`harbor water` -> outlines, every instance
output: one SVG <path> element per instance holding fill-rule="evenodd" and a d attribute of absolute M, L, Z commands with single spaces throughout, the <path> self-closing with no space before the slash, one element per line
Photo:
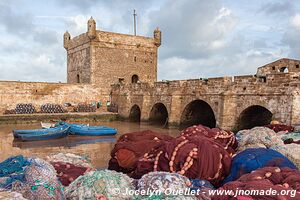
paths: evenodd
<path fill-rule="evenodd" d="M 113 148 L 116 141 L 122 134 L 132 132 L 146 130 L 150 130 L 174 136 L 176 136 L 180 133 L 178 129 L 166 129 L 159 126 L 151 125 L 143 123 L 139 124 L 135 123 L 119 121 L 114 121 L 112 122 L 90 122 L 89 125 L 100 125 L 112 127 L 118 129 L 117 135 L 113 136 L 69 136 L 65 138 L 43 141 L 35 141 L 23 142 L 14 140 L 12 130 L 17 129 L 37 129 L 42 127 L 39 123 L 31 124 L 10 124 L 6 125 L 2 124 L 0 126 L 0 161 L 2 161 L 9 157 L 14 155 L 37 156 L 44 159 L 47 155 L 59 153 L 71 153 L 85 156 L 89 158 L 94 166 L 98 168 L 106 168 L 110 157 L 110 153 Z"/>

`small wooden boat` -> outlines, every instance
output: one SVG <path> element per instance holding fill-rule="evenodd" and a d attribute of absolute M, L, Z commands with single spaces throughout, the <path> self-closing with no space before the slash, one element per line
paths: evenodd
<path fill-rule="evenodd" d="M 117 130 L 113 128 L 108 127 L 92 126 L 87 126 L 71 125 L 69 129 L 69 134 L 75 135 L 88 136 L 93 136 L 110 135 L 115 135 L 117 132 Z"/>
<path fill-rule="evenodd" d="M 99 136 L 110 135 L 114 135 L 117 133 L 117 129 L 105 126 L 92 126 L 73 124 L 69 124 L 64 122 L 60 122 L 60 124 L 67 125 L 70 127 L 68 131 L 71 135 L 91 136 Z"/>
<path fill-rule="evenodd" d="M 67 136 L 68 134 L 68 130 L 70 127 L 66 125 L 59 125 L 53 128 L 45 129 L 24 130 L 13 130 L 13 132 L 14 138 L 19 139 L 23 141 L 29 141 L 46 140 L 62 138 Z"/>

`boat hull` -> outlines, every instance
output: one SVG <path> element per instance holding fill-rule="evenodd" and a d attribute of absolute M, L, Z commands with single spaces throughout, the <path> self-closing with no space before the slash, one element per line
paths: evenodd
<path fill-rule="evenodd" d="M 68 131 L 70 135 L 90 136 L 101 136 L 114 135 L 117 133 L 117 129 L 111 128 L 112 127 L 100 126 L 91 126 L 75 124 L 69 124 L 65 122 L 61 122 L 58 124 L 66 125 L 70 127 Z"/>
<path fill-rule="evenodd" d="M 117 131 L 116 129 L 107 127 L 103 128 L 98 128 L 94 127 L 92 128 L 85 126 L 82 127 L 74 126 L 71 125 L 69 129 L 69 134 L 73 135 L 90 136 L 99 136 L 110 135 L 114 135 L 118 132 Z"/>
<path fill-rule="evenodd" d="M 67 136 L 68 134 L 68 132 L 69 126 L 63 125 L 62 126 L 58 126 L 54 128 L 44 129 L 26 130 L 14 130 L 13 132 L 14 138 L 24 141 L 31 141 L 46 140 L 62 138 Z"/>

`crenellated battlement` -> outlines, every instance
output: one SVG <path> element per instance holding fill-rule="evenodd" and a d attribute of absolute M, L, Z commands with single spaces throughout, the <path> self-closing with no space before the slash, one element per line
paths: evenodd
<path fill-rule="evenodd" d="M 82 33 L 84 34 L 81 34 L 73 38 L 72 38 L 66 43 L 64 45 L 67 51 L 68 50 L 72 50 L 77 47 L 83 46 L 84 44 L 88 44 L 90 42 L 90 38 L 88 37 L 87 33 Z"/>
<path fill-rule="evenodd" d="M 161 42 L 161 32 L 158 28 L 154 30 L 154 37 L 148 37 L 125 34 L 109 32 L 101 30 L 97 30 L 96 25 L 96 21 L 91 17 L 87 23 L 87 32 L 73 38 L 72 39 L 70 33 L 66 32 L 64 35 L 64 46 L 67 51 L 68 61 L 68 83 L 84 83 L 97 84 L 101 87 L 109 89 L 111 84 L 122 83 L 128 84 L 131 83 L 145 82 L 151 84 L 157 81 L 157 52 Z"/>
<path fill-rule="evenodd" d="M 285 87 L 288 85 L 298 85 L 300 82 L 300 77 L 297 70 L 290 72 L 284 72 L 268 73 L 264 76 L 253 75 L 231 76 L 226 77 L 204 78 L 195 79 L 177 80 L 165 80 L 156 82 L 152 85 L 147 83 L 133 84 L 127 85 L 129 89 L 133 87 L 136 88 L 140 88 L 147 84 L 147 88 L 170 88 L 175 88 L 191 87 L 195 88 L 196 87 L 200 88 L 202 87 L 211 88 L 215 87 L 224 88 L 236 87 L 235 88 L 248 86 L 255 87 L 253 86 L 262 87 L 269 87 L 271 88 L 281 86 Z M 258 71 L 268 71 L 269 64 L 265 66 L 258 69 Z M 288 59 L 284 59 L 285 63 L 282 63 L 282 65 L 287 66 L 283 64 L 290 63 Z M 293 66 L 300 61 L 293 60 L 292 65 Z M 263 68 L 267 66 L 267 69 Z M 277 62 L 273 62 L 273 64 Z M 126 87 L 126 85 L 123 86 Z"/>

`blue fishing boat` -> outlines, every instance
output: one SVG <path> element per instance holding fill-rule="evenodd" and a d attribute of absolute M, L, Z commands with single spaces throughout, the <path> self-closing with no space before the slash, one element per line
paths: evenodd
<path fill-rule="evenodd" d="M 68 134 L 68 129 L 71 128 L 67 125 L 59 125 L 53 128 L 43 129 L 25 130 L 13 130 L 13 132 L 14 138 L 19 139 L 23 141 L 28 141 L 45 140 L 56 139 L 66 137 Z"/>
<path fill-rule="evenodd" d="M 110 135 L 114 135 L 117 133 L 117 129 L 105 126 L 91 126 L 75 124 L 70 124 L 63 122 L 58 123 L 60 124 L 67 125 L 71 128 L 68 129 L 69 134 L 73 135 L 90 136 L 99 136 Z"/>
<path fill-rule="evenodd" d="M 110 135 L 115 135 L 117 132 L 117 130 L 113 128 L 107 127 L 88 126 L 73 125 L 71 125 L 68 131 L 69 131 L 69 134 L 76 135 L 89 136 L 93 136 Z"/>

